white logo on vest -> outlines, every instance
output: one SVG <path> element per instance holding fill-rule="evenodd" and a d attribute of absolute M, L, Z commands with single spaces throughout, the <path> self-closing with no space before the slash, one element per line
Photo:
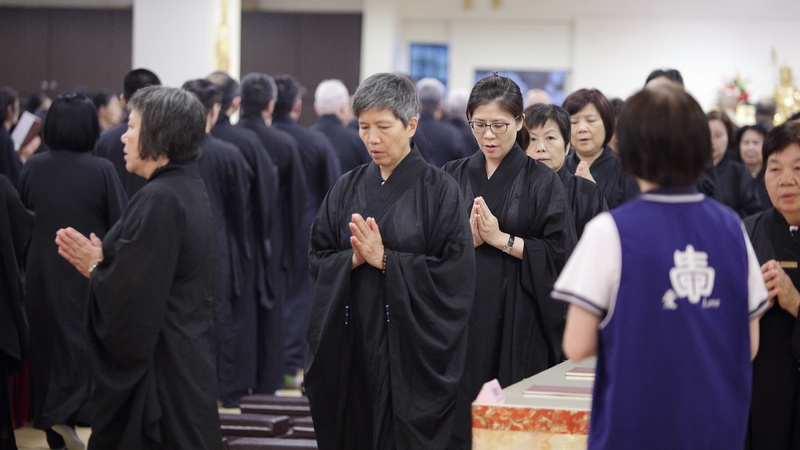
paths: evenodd
<path fill-rule="evenodd" d="M 697 304 L 703 298 L 703 308 L 714 308 L 719 307 L 719 299 L 707 299 L 713 290 L 715 277 L 715 272 L 713 268 L 708 266 L 708 253 L 696 251 L 692 245 L 687 245 L 685 251 L 675 250 L 673 258 L 675 266 L 669 273 L 672 288 L 665 293 L 662 299 L 664 309 L 671 310 L 677 309 L 676 299 L 686 297 L 691 304 Z"/>

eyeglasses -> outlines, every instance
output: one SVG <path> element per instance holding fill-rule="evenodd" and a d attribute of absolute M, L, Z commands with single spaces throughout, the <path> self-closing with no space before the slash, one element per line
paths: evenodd
<path fill-rule="evenodd" d="M 493 134 L 502 134 L 507 132 L 508 128 L 511 123 L 491 123 L 489 124 L 481 122 L 469 121 L 469 125 L 472 131 L 476 133 L 484 133 L 487 129 L 491 129 Z M 514 118 L 515 121 L 519 119 L 519 116 Z"/>

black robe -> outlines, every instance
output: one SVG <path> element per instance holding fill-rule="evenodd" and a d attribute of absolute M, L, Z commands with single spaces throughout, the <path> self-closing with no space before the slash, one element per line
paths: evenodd
<path fill-rule="evenodd" d="M 754 181 L 747 168 L 740 162 L 732 160 L 726 156 L 715 166 L 716 180 L 716 199 L 732 209 L 742 218 L 747 217 L 763 210 L 756 196 L 755 189 L 753 185 Z"/>
<path fill-rule="evenodd" d="M 299 246 L 308 241 L 311 225 L 325 196 L 341 174 L 340 164 L 336 151 L 328 138 L 321 133 L 305 128 L 289 117 L 284 116 L 274 118 L 273 126 L 292 135 L 297 141 L 307 184 L 307 192 L 305 210 L 299 233 Z M 311 306 L 311 294 L 308 275 L 308 255 L 304 252 L 290 273 L 290 283 L 284 311 L 285 362 L 287 372 L 292 375 L 304 366 L 307 350 L 306 337 Z"/>
<path fill-rule="evenodd" d="M 557 173 L 562 182 L 574 221 L 577 238 L 580 239 L 586 224 L 593 218 L 600 213 L 608 210 L 608 206 L 598 185 L 595 183 L 578 176 L 571 174 L 563 164 Z"/>
<path fill-rule="evenodd" d="M 256 302 L 252 285 L 245 286 L 245 268 L 253 266 L 253 250 L 249 239 L 250 225 L 246 220 L 249 207 L 249 194 L 253 179 L 253 173 L 240 151 L 234 145 L 207 135 L 198 162 L 199 173 L 204 182 L 212 210 L 214 237 L 214 277 L 213 295 L 217 366 L 217 378 L 220 397 L 225 407 L 238 407 L 240 397 L 256 386 Z"/>
<path fill-rule="evenodd" d="M 258 354 L 262 354 L 271 361 L 262 365 L 266 370 L 260 378 L 268 381 L 266 391 L 273 391 L 282 385 L 284 372 L 282 368 L 283 354 L 280 327 L 282 320 L 282 298 L 276 288 L 275 271 L 270 269 L 274 264 L 277 268 L 280 254 L 273 250 L 272 234 L 280 214 L 276 212 L 278 207 L 278 168 L 254 131 L 246 128 L 231 125 L 229 117 L 221 114 L 210 135 L 234 144 L 243 155 L 253 173 L 245 215 L 245 220 L 248 225 L 248 241 L 252 250 L 253 264 L 242 266 L 242 297 L 244 302 L 256 302 L 256 324 L 260 334 L 266 341 L 265 350 L 257 354 L 253 362 L 256 366 L 256 375 L 258 375 Z M 220 391 L 224 403 L 235 404 L 225 397 L 225 391 Z M 232 392 L 233 397 L 241 394 Z M 263 326 L 257 326 L 260 320 Z M 257 349 L 260 344 L 254 343 Z"/>
<path fill-rule="evenodd" d="M 466 144 L 463 137 L 454 126 L 449 123 L 436 119 L 432 113 L 428 112 L 424 112 L 420 114 L 417 129 L 412 139 L 422 155 L 429 163 L 437 167 L 441 167 L 447 162 L 464 157 L 471 147 L 465 147 Z"/>
<path fill-rule="evenodd" d="M 12 425 L 8 382 L 9 376 L 17 370 L 27 350 L 28 326 L 23 307 L 24 292 L 23 287 L 24 259 L 31 233 L 33 217 L 25 208 L 21 202 L 14 187 L 5 175 L 0 175 L 0 238 L 0 317 L 0 379 L 3 383 L 0 387 L 0 448 L 17 448 Z"/>
<path fill-rule="evenodd" d="M 124 158 L 124 145 L 121 141 L 121 136 L 127 131 L 128 123 L 127 117 L 119 124 L 103 132 L 98 139 L 95 145 L 94 151 L 95 155 L 100 156 L 109 160 L 113 163 L 119 178 L 127 194 L 129 199 L 146 183 L 145 179 L 133 173 L 127 171 L 125 167 L 126 165 Z"/>
<path fill-rule="evenodd" d="M 458 118 L 451 118 L 445 122 L 447 122 L 453 125 L 462 136 L 462 153 L 460 157 L 468 157 L 474 154 L 475 152 L 480 151 L 480 148 L 469 125 L 465 120 Z"/>
<path fill-rule="evenodd" d="M 476 287 L 474 302 L 469 324 L 467 364 L 459 395 L 458 440 L 470 439 L 470 406 L 485 382 L 497 378 L 502 387 L 506 387 L 563 361 L 561 341 L 566 317 L 566 305 L 551 298 L 552 287 L 576 242 L 574 223 L 562 184 L 556 173 L 543 164 L 528 157 L 516 143 L 488 180 L 486 176 L 484 153 L 478 152 L 471 157 L 446 164 L 444 170 L 451 174 L 459 184 L 466 207 L 461 214 L 467 221 L 475 197 L 482 196 L 503 231 L 524 239 L 524 253 L 521 261 L 485 243 L 476 248 L 477 273 L 481 277 Z"/>
<path fill-rule="evenodd" d="M 87 321 L 91 365 L 94 384 L 92 402 L 95 412 L 89 449 L 211 449 L 220 447 L 221 437 L 216 401 L 217 395 L 212 333 L 212 299 L 213 243 L 212 217 L 207 195 L 194 159 L 182 162 L 171 162 L 155 171 L 146 184 L 131 200 L 127 210 L 103 241 L 104 259 L 92 273 L 89 289 Z"/>
<path fill-rule="evenodd" d="M 759 349 L 753 364 L 753 387 L 750 416 L 746 448 L 759 449 L 796 449 L 800 447 L 800 321 L 779 306 L 776 299 L 774 304 L 760 319 Z M 782 266 L 796 288 L 800 290 L 800 235 L 792 237 L 786 220 L 776 209 L 772 208 L 744 220 L 745 225 L 760 265 L 772 259 L 783 262 Z"/>
<path fill-rule="evenodd" d="M 0 125 L 0 174 L 5 175 L 15 187 L 18 185 L 22 164 L 14 148 L 14 144 L 10 135 L 4 126 Z"/>
<path fill-rule="evenodd" d="M 475 261 L 470 228 L 463 215 L 464 205 L 454 181 L 440 170 L 428 165 L 414 148 L 382 186 L 377 164 L 363 165 L 341 177 L 325 199 L 312 228 L 310 256 L 313 296 L 314 301 L 308 335 L 309 353 L 305 376 L 305 386 L 311 405 L 317 439 L 321 449 L 398 448 L 402 449 L 445 448 L 451 435 L 457 385 L 464 368 L 466 344 L 465 334 L 475 282 Z M 376 218 L 386 250 L 386 273 L 367 264 L 351 270 L 350 222 L 352 212 Z"/>
<path fill-rule="evenodd" d="M 120 217 L 127 203 L 127 198 L 111 163 L 88 152 L 82 153 L 63 150 L 53 150 L 32 156 L 24 166 L 20 180 L 19 190 L 22 201 L 35 215 L 34 225 L 26 267 L 26 310 L 31 329 L 30 352 L 31 390 L 31 410 L 34 428 L 47 429 L 53 425 L 89 421 L 90 376 L 85 331 L 85 305 L 88 280 L 58 254 L 54 236 L 59 229 L 70 226 L 87 236 L 93 232 L 101 239 Z"/>
<path fill-rule="evenodd" d="M 364 144 L 359 137 L 358 133 L 349 128 L 344 126 L 336 115 L 332 114 L 327 114 L 320 117 L 318 121 L 311 128 L 326 135 L 330 140 L 334 146 L 339 157 L 341 173 L 345 173 L 362 164 L 372 162 L 369 154 Z"/>
<path fill-rule="evenodd" d="M 267 126 L 261 115 L 251 116 L 244 115 L 236 125 L 255 132 L 278 169 L 278 187 L 277 206 L 269 212 L 273 217 L 271 233 L 271 249 L 273 257 L 269 260 L 269 270 L 275 300 L 271 309 L 268 305 L 260 304 L 258 315 L 258 340 L 258 381 L 257 392 L 272 393 L 283 385 L 283 377 L 287 372 L 284 366 L 284 336 L 283 309 L 286 303 L 290 269 L 294 268 L 307 252 L 307 239 L 301 238 L 300 230 L 306 203 L 307 185 L 297 141 L 286 132 Z"/>
<path fill-rule="evenodd" d="M 601 155 L 594 161 L 590 167 L 590 171 L 593 177 L 601 189 L 609 209 L 612 209 L 638 196 L 639 192 L 638 185 L 633 177 L 623 172 L 621 164 L 617 156 L 610 147 L 605 147 Z M 576 152 L 572 151 L 567 156 L 564 164 L 570 173 L 574 174 L 578 165 L 581 161 Z"/>

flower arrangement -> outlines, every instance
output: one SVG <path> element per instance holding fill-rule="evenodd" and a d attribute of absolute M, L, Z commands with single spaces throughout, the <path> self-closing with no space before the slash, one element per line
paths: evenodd
<path fill-rule="evenodd" d="M 739 103 L 749 104 L 749 94 L 740 76 L 738 74 L 733 78 L 728 79 L 723 77 L 722 86 L 720 93 L 720 97 L 735 97 L 738 104 Z"/>

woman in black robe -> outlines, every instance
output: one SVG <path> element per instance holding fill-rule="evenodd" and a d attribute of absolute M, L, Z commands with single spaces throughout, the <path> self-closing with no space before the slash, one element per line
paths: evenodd
<path fill-rule="evenodd" d="M 753 386 L 749 427 L 746 449 L 800 449 L 800 323 L 798 319 L 798 308 L 800 304 L 800 233 L 796 232 L 800 224 L 800 139 L 800 124 L 788 123 L 772 129 L 766 137 L 763 148 L 763 160 L 766 168 L 764 180 L 773 208 L 747 218 L 744 223 L 763 272 L 773 306 L 760 319 L 759 351 L 753 362 Z"/>
<path fill-rule="evenodd" d="M 477 285 L 469 324 L 467 366 L 460 389 L 456 439 L 467 448 L 470 437 L 469 407 L 484 383 L 495 378 L 505 387 L 548 368 L 562 361 L 561 338 L 565 321 L 566 306 L 550 297 L 550 292 L 576 241 L 575 227 L 562 184 L 555 172 L 523 153 L 529 142 L 529 132 L 524 128 L 523 101 L 519 88 L 512 80 L 495 74 L 481 80 L 473 88 L 467 107 L 467 116 L 481 151 L 468 158 L 447 163 L 443 169 L 457 179 L 466 207 L 461 214 L 470 221 L 480 281 Z"/>
<path fill-rule="evenodd" d="M 102 241 L 94 235 L 88 238 L 72 228 L 60 229 L 57 234 L 58 253 L 90 280 L 87 312 L 90 360 L 94 385 L 91 400 L 94 412 L 89 448 L 162 449 L 208 449 L 221 447 L 212 334 L 213 232 L 210 205 L 196 162 L 205 134 L 206 115 L 203 107 L 194 95 L 179 89 L 151 85 L 140 90 L 130 100 L 129 129 L 124 135 L 126 169 L 149 180 L 132 198 L 124 214 Z"/>
<path fill-rule="evenodd" d="M 580 239 L 586 224 L 599 213 L 609 209 L 599 187 L 596 183 L 582 177 L 571 174 L 567 169 L 564 163 L 570 144 L 570 114 L 560 106 L 540 103 L 528 107 L 525 111 L 525 127 L 530 133 L 530 142 L 525 154 L 536 160 L 541 162 L 556 171 L 565 189 L 565 194 L 571 210 L 578 239 Z"/>
<path fill-rule="evenodd" d="M 17 449 L 12 424 L 8 383 L 9 377 L 19 368 L 27 350 L 28 326 L 24 313 L 23 300 L 24 259 L 31 234 L 33 217 L 21 202 L 15 189 L 5 175 L 0 175 L 0 265 L 1 269 L 0 274 L 0 380 L 5 384 L 0 386 L 0 450 Z"/>
<path fill-rule="evenodd" d="M 609 208 L 613 208 L 639 195 L 639 189 L 634 179 L 623 171 L 618 157 L 608 144 L 614 133 L 614 120 L 613 107 L 607 98 L 598 89 L 581 89 L 569 95 L 563 102 L 563 106 L 571 116 L 571 144 L 575 151 L 567 156 L 565 164 L 570 173 L 595 181 L 600 187 Z"/>
<path fill-rule="evenodd" d="M 745 218 L 762 210 L 753 187 L 753 179 L 741 161 L 735 160 L 728 154 L 728 150 L 735 137 L 736 127 L 724 112 L 713 111 L 706 114 L 711 135 L 712 147 L 712 160 L 716 177 L 716 199 L 732 209 L 741 217 Z"/>
<path fill-rule="evenodd" d="M 26 289 L 26 309 L 31 328 L 30 355 L 32 415 L 34 428 L 46 430 L 52 429 L 70 441 L 77 439 L 72 428 L 76 423 L 90 423 L 89 399 L 91 386 L 85 330 L 85 306 L 88 281 L 57 254 L 54 238 L 60 227 L 72 226 L 84 234 L 93 233 L 102 238 L 119 218 L 127 203 L 126 195 L 111 162 L 91 154 L 100 131 L 94 105 L 88 97 L 80 94 L 64 94 L 55 99 L 49 111 L 44 127 L 44 142 L 53 150 L 32 156 L 24 166 L 20 179 L 19 192 L 24 205 L 35 214 L 33 233 L 27 260 Z M 48 431 L 50 444 L 58 447 L 63 446 L 60 437 Z"/>
<path fill-rule="evenodd" d="M 462 213 L 466 209 L 453 179 L 439 169 L 429 165 L 409 142 L 416 128 L 417 101 L 413 83 L 405 77 L 387 73 L 370 76 L 359 87 L 354 96 L 354 113 L 358 117 L 361 136 L 374 162 L 357 167 L 340 178 L 326 196 L 312 227 L 310 252 L 313 304 L 308 336 L 309 352 L 305 374 L 305 383 L 320 449 L 438 449 L 447 447 L 452 433 L 457 386 L 464 368 L 466 344 L 465 334 L 475 282 L 475 262 L 468 223 Z"/>

